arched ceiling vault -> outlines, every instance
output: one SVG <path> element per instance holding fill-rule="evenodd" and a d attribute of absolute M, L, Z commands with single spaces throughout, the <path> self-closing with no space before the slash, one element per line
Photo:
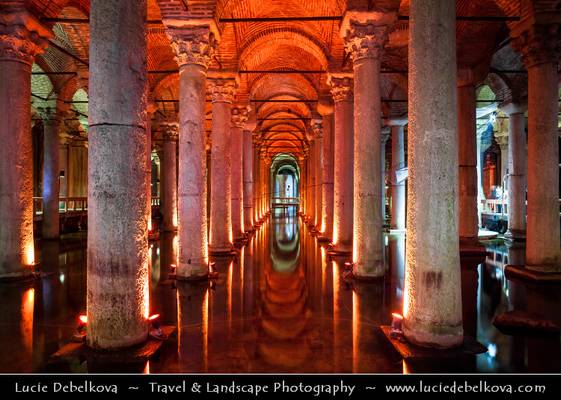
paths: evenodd
<path fill-rule="evenodd" d="M 409 0 L 147 0 L 147 27 L 149 84 L 152 98 L 162 100 L 157 104 L 162 113 L 177 112 L 178 80 L 177 68 L 162 19 L 199 17 L 214 18 L 221 35 L 220 45 L 210 68 L 240 71 L 239 100 L 249 100 L 258 120 L 258 130 L 268 132 L 266 138 L 288 148 L 288 138 L 271 132 L 281 126 L 291 126 L 304 144 L 310 120 L 316 113 L 316 99 L 329 92 L 326 71 L 352 68 L 351 60 L 345 55 L 343 42 L 340 36 L 341 17 L 347 9 L 362 10 L 397 10 L 401 17 L 409 16 Z M 527 78 L 519 55 L 509 44 L 509 32 L 522 20 L 530 16 L 538 21 L 559 12 L 559 0 L 456 0 L 457 16 L 485 16 L 498 18 L 490 21 L 457 20 L 457 56 L 459 66 L 473 68 L 487 67 L 490 73 L 483 77 L 496 92 L 498 100 L 519 99 L 526 97 Z M 20 0 L 39 19 L 52 29 L 55 36 L 44 55 L 37 57 L 34 77 L 46 76 L 52 86 L 51 96 L 70 104 L 78 88 L 87 91 L 89 48 L 89 0 Z M 401 115 L 407 111 L 407 68 L 408 18 L 400 18 L 392 29 L 382 59 L 381 89 L 384 115 L 391 117 Z M 282 21 L 266 21 L 266 18 L 290 18 Z M 212 121 L 208 117 L 204 129 L 210 130 Z M 300 17 L 329 17 L 304 21 Z M 211 113 L 211 104 L 207 101 L 205 112 Z M 302 151 L 302 144 L 295 151 L 292 147 L 290 152 Z M 273 153 L 274 146 L 267 149 Z M 282 102 L 272 100 L 291 100 Z"/>

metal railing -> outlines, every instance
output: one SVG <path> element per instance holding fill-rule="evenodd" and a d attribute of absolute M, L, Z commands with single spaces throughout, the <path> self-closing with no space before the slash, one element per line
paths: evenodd
<path fill-rule="evenodd" d="M 273 207 L 294 206 L 298 206 L 299 204 L 299 197 L 274 197 L 270 199 Z"/>
<path fill-rule="evenodd" d="M 78 212 L 83 212 L 87 211 L 87 197 L 68 197 L 64 198 L 62 196 L 59 200 L 59 213 Z M 34 215 L 42 215 L 43 211 L 43 197 L 33 197 L 33 209 Z"/>

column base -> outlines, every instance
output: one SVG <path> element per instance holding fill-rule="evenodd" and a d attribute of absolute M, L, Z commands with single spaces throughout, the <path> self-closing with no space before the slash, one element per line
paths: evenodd
<path fill-rule="evenodd" d="M 21 282 L 33 281 L 34 280 L 40 278 L 40 275 L 33 270 L 28 267 L 24 267 L 26 270 L 16 272 L 8 273 L 4 273 L 0 274 L 0 283 Z M 36 268 L 37 264 L 32 267 Z"/>
<path fill-rule="evenodd" d="M 467 357 L 488 352 L 487 348 L 473 338 L 465 336 L 460 344 L 456 347 L 449 349 L 437 349 L 418 346 L 410 342 L 402 335 L 392 335 L 390 326 L 380 326 L 380 328 L 390 343 L 403 359 L 413 361 L 411 360 L 434 359 Z"/>
<path fill-rule="evenodd" d="M 222 246 L 209 246 L 209 253 L 214 256 L 222 256 L 235 255 L 236 253 L 232 243 L 228 245 Z"/>
<path fill-rule="evenodd" d="M 464 257 L 469 256 L 469 257 L 476 256 L 485 256 L 486 252 L 485 246 L 476 238 L 472 237 L 467 238 L 465 237 L 460 237 L 459 241 L 460 249 L 460 257 Z"/>
<path fill-rule="evenodd" d="M 336 244 L 331 244 L 328 249 L 328 253 L 334 255 L 345 255 L 352 254 L 352 245 Z"/>
<path fill-rule="evenodd" d="M 319 243 L 329 243 L 331 240 L 331 238 L 324 233 L 317 236 L 317 239 Z"/>
<path fill-rule="evenodd" d="M 413 329 L 408 328 L 404 319 L 403 324 L 403 336 L 408 342 L 418 347 L 434 349 L 453 349 L 462 346 L 464 342 L 463 330 L 462 326 L 456 327 L 450 326 L 446 327 L 436 326 L 432 331 L 424 326 Z"/>
<path fill-rule="evenodd" d="M 512 242 L 516 241 L 520 241 L 521 242 L 526 240 L 526 232 L 521 230 L 508 229 L 504 236 L 505 239 Z"/>
<path fill-rule="evenodd" d="M 505 265 L 505 274 L 508 279 L 516 279 L 533 283 L 544 284 L 557 284 L 561 283 L 561 266 L 546 265 L 540 266 L 525 266 Z"/>

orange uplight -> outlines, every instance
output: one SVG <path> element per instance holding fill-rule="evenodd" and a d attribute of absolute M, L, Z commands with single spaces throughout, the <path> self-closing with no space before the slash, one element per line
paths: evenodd
<path fill-rule="evenodd" d="M 396 312 L 395 312 L 391 314 L 393 319 L 394 318 L 401 320 L 403 319 L 403 316 L 400 314 Z"/>
<path fill-rule="evenodd" d="M 154 314 L 150 316 L 149 316 L 148 320 L 151 321 L 158 319 L 160 316 L 160 314 Z"/>
<path fill-rule="evenodd" d="M 79 322 L 83 325 L 87 325 L 87 321 L 88 321 L 87 315 L 83 315 L 85 314 L 81 315 L 80 315 L 78 319 L 79 319 Z"/>
<path fill-rule="evenodd" d="M 24 261 L 25 265 L 29 266 L 33 266 L 35 263 L 33 242 L 32 242 L 26 246 L 25 253 L 25 259 Z"/>

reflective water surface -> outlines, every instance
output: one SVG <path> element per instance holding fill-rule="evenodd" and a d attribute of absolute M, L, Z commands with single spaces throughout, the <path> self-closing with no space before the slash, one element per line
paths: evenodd
<path fill-rule="evenodd" d="M 494 316 L 509 310 L 524 310 L 542 315 L 561 326 L 561 292 L 558 285 L 534 286 L 506 280 L 503 273 L 505 263 L 524 259 L 524 247 L 508 247 L 500 241 L 489 243 L 486 259 L 462 259 L 462 284 L 465 332 L 487 347 L 488 353 L 463 360 L 404 363 L 379 330 L 379 326 L 389 324 L 391 312 L 401 310 L 404 283 L 405 237 L 389 234 L 386 239 L 387 280 L 373 283 L 347 282 L 341 277 L 345 258 L 331 260 L 293 211 L 278 209 L 235 258 L 214 258 L 219 279 L 210 284 L 176 282 L 168 279 L 169 267 L 176 259 L 177 240 L 173 234 L 165 234 L 151 246 L 151 313 L 161 313 L 164 324 L 177 326 L 176 335 L 166 342 L 157 356 L 144 365 L 105 365 L 78 359 L 62 364 L 49 363 L 49 357 L 68 341 L 76 328 L 76 317 L 85 310 L 85 233 L 65 235 L 60 243 L 42 243 L 36 251 L 40 254 L 43 279 L 30 284 L 0 284 L 0 344 L 4 350 L 0 359 L 0 372 L 60 371 L 75 372 L 131 371 L 150 372 L 361 372 L 477 371 L 484 372 L 561 371 L 561 348 L 559 338 L 513 336 L 501 334 L 492 323 Z"/>

